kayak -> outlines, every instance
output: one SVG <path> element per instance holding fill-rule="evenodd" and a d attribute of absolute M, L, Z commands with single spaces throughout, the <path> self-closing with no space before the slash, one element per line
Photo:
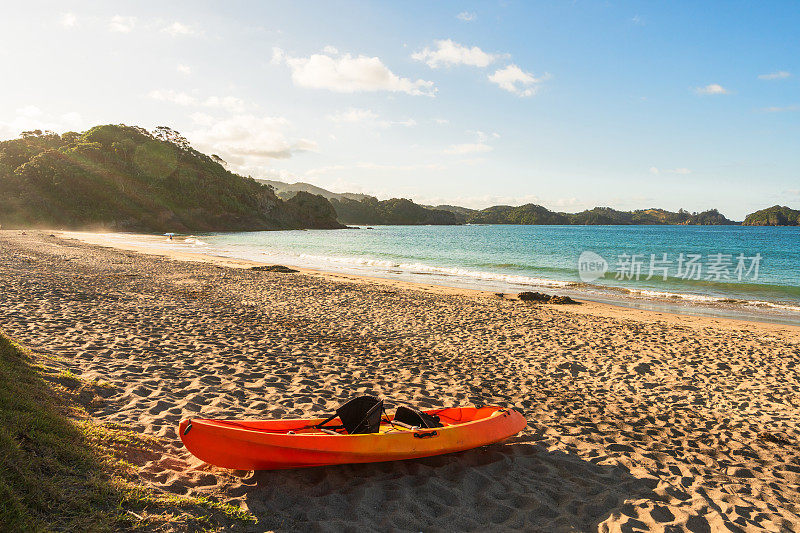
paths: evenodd
<path fill-rule="evenodd" d="M 185 446 L 193 455 L 207 463 L 224 468 L 243 470 L 264 470 L 389 461 L 419 458 L 461 451 L 499 442 L 520 432 L 526 425 L 526 419 L 516 410 L 495 406 L 480 407 L 462 407 L 428 410 L 421 412 L 437 417 L 440 425 L 436 428 L 403 425 L 392 423 L 392 417 L 381 418 L 378 432 L 362 434 L 341 434 L 320 426 L 330 420 L 336 423 L 338 419 L 223 420 L 194 418 L 181 420 L 179 427 L 179 435 Z"/>

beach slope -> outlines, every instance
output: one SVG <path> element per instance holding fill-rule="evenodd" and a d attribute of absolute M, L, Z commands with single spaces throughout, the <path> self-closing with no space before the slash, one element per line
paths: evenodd
<path fill-rule="evenodd" d="M 800 330 L 789 326 L 663 314 L 591 304 L 571 308 L 524 303 L 491 294 L 320 274 L 253 271 L 244 263 L 182 260 L 102 247 L 44 232 L 1 231 L 0 236 L 0 324 L 9 335 L 84 381 L 101 380 L 109 389 L 86 409 L 92 421 L 120 424 L 158 440 L 161 453 L 138 457 L 133 463 L 142 482 L 177 495 L 210 496 L 246 510 L 258 519 L 252 530 L 438 530 L 621 531 L 791 531 L 800 527 L 800 374 Z M 328 413 L 341 402 L 362 392 L 386 397 L 392 405 L 405 402 L 421 407 L 497 404 L 518 408 L 528 419 L 526 431 L 508 442 L 462 453 L 411 461 L 285 471 L 231 472 L 206 465 L 185 452 L 175 431 L 182 417 L 237 418 L 305 417 Z"/>

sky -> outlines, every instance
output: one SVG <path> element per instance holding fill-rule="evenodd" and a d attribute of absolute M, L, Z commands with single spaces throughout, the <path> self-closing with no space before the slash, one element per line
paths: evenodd
<path fill-rule="evenodd" d="M 775 203 L 800 208 L 800 2 L 601 2 L 576 0 L 540 2 L 14 2 L 4 7 L 0 27 L 0 139 L 15 138 L 24 130 L 82 131 L 97 124 L 121 123 L 149 128 L 166 125 L 184 134 L 199 151 L 221 155 L 232 171 L 253 177 L 308 182 L 339 192 L 363 192 L 383 198 L 404 197 L 426 204 L 454 204 L 477 208 L 500 204 L 536 203 L 557 211 L 576 211 L 597 206 L 631 209 L 657 207 L 695 211 L 716 208 L 733 220 Z"/>

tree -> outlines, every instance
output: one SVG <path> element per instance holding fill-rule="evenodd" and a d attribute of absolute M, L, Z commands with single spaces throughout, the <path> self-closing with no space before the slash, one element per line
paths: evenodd
<path fill-rule="evenodd" d="M 172 143 L 173 144 L 184 150 L 190 150 L 191 146 L 188 140 L 178 132 L 166 126 L 159 126 L 154 129 L 153 135 L 156 139 Z"/>

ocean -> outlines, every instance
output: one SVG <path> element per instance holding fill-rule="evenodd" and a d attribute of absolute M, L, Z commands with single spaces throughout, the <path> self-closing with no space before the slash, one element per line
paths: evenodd
<path fill-rule="evenodd" d="M 684 312 L 692 314 L 752 318 L 800 325 L 800 227 L 684 226 L 553 226 L 467 225 L 463 226 L 375 226 L 369 229 L 281 231 L 208 234 L 196 241 L 179 239 L 164 246 L 186 247 L 203 253 L 338 272 L 508 293 L 537 291 L 648 309 Z"/>

